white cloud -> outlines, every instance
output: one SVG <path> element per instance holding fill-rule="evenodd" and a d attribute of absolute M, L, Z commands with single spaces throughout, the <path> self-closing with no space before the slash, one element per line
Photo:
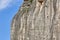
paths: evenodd
<path fill-rule="evenodd" d="M 11 0 L 0 0 L 0 10 L 5 8 L 9 6 L 8 5 L 13 1 Z"/>

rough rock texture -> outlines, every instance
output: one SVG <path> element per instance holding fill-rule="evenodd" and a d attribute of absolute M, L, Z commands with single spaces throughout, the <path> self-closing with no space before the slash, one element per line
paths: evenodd
<path fill-rule="evenodd" d="M 18 12 L 14 17 L 12 21 L 11 28 L 11 40 L 60 40 L 60 0 L 43 0 L 42 5 L 39 0 L 27 0 L 29 1 L 24 1 L 24 2 Z"/>

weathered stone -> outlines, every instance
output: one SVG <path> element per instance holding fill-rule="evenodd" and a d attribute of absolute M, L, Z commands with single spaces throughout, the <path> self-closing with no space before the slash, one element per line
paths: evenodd
<path fill-rule="evenodd" d="M 41 6 L 41 3 L 37 0 L 33 0 L 31 4 L 29 1 L 29 0 L 28 1 L 24 1 L 23 5 L 22 6 L 19 10 L 18 12 L 14 17 L 12 21 L 11 30 L 11 40 L 60 40 L 60 0 L 44 0 L 44 1 Z"/>

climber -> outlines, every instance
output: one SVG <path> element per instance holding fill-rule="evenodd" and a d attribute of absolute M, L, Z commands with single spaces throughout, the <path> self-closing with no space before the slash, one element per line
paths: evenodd
<path fill-rule="evenodd" d="M 38 2 L 42 4 L 44 0 L 38 0 Z"/>

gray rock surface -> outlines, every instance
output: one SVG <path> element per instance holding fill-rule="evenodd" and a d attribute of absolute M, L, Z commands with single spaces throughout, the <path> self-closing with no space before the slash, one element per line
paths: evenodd
<path fill-rule="evenodd" d="M 44 0 L 42 4 L 37 0 L 31 0 L 33 1 L 27 0 L 29 1 L 24 1 L 24 2 L 18 12 L 14 17 L 12 21 L 11 28 L 11 40 L 60 40 L 60 0 Z"/>

